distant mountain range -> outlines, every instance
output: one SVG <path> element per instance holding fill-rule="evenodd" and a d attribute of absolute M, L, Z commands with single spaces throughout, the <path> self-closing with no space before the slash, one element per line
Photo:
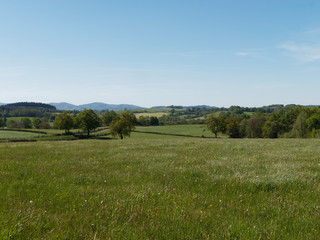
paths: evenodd
<path fill-rule="evenodd" d="M 133 105 L 125 104 L 108 104 L 99 102 L 89 103 L 90 104 L 74 105 L 69 103 L 63 102 L 59 103 L 49 103 L 49 104 L 54 106 L 59 110 L 76 110 L 80 111 L 85 109 L 89 109 L 98 110 L 98 111 L 107 109 L 110 110 L 115 110 L 134 109 L 140 109 L 143 107 Z"/>
<path fill-rule="evenodd" d="M 177 105 L 179 106 L 174 105 L 174 107 L 189 108 L 217 108 L 213 106 L 203 105 L 187 106 L 183 106 Z M 155 107 L 150 107 L 155 109 L 162 108 L 170 108 L 173 106 L 153 106 Z"/>
<path fill-rule="evenodd" d="M 127 104 L 109 104 L 98 102 L 89 103 L 89 104 L 76 105 L 65 102 L 61 102 L 59 103 L 47 103 L 49 104 L 56 107 L 57 110 L 67 110 L 71 111 L 72 110 L 76 110 L 80 111 L 86 109 L 91 109 L 99 111 L 108 109 L 109 110 L 115 110 L 115 111 L 127 109 L 129 110 L 134 109 L 142 109 L 143 107 Z M 175 106 L 173 107 L 190 108 L 215 108 L 207 105 L 198 105 L 196 106 Z M 153 108 L 169 108 L 172 106 L 153 106 L 155 107 L 150 107 Z M 6 105 L 9 103 L 0 103 L 0 107 L 2 105 Z"/>
<path fill-rule="evenodd" d="M 123 104 L 108 104 L 100 102 L 95 102 L 87 104 L 77 105 L 72 104 L 65 102 L 62 102 L 58 103 L 47 103 L 53 106 L 58 110 L 76 110 L 80 111 L 86 109 L 91 109 L 99 111 L 108 109 L 109 110 L 115 110 L 115 111 L 127 109 L 129 110 L 136 109 L 142 109 L 145 107 L 135 106 L 137 105 Z M 214 106 L 202 105 L 188 106 L 172 105 L 176 108 L 217 108 Z M 171 108 L 172 106 L 166 106 L 162 105 L 164 106 L 156 106 L 150 107 L 154 109 L 161 108 Z M 320 106 L 320 105 L 305 105 L 308 107 L 316 107 Z M 0 103 L 0 106 L 9 104 L 7 103 Z M 270 105 L 266 107 L 272 107 L 278 105 Z M 292 106 L 296 106 L 293 103 Z"/>
<path fill-rule="evenodd" d="M 201 105 L 198 105 L 194 106 L 183 106 L 183 108 L 217 108 L 215 106 Z"/>

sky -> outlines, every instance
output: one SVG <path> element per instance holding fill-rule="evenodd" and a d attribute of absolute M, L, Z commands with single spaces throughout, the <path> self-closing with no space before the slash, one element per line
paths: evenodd
<path fill-rule="evenodd" d="M 207 105 L 221 107 L 228 107 L 232 105 L 247 106 L 264 106 L 272 104 L 287 104 L 320 105 L 320 1 L 306 0 L 192 0 L 113 0 L 9 0 L 0 0 L 0 103 L 8 103 L 24 101 L 41 102 L 68 102 L 74 104 L 82 104 L 94 102 L 102 102 L 110 104 L 132 104 L 144 107 L 164 105 Z"/>

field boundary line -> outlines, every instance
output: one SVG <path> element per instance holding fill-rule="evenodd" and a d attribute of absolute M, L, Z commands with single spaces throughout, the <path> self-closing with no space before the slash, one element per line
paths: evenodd
<path fill-rule="evenodd" d="M 26 129 L 9 128 L 8 128 L 1 128 L 0 131 L 9 131 L 24 132 L 36 133 L 43 134 L 47 134 L 47 132 L 38 130 Z"/>
<path fill-rule="evenodd" d="M 200 138 L 215 138 L 213 137 L 197 136 L 192 135 L 178 134 L 163 133 L 157 132 L 151 132 L 143 131 L 135 130 L 131 132 L 143 133 L 152 134 L 164 135 L 175 136 L 185 137 Z"/>

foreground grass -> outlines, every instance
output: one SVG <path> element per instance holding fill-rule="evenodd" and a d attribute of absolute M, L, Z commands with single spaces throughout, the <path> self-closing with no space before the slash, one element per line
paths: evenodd
<path fill-rule="evenodd" d="M 275 140 L 265 139 L 196 139 L 172 137 L 157 139 L 142 139 L 138 133 L 134 133 L 131 139 L 121 140 L 82 140 L 67 142 L 6 143 L 0 144 L 0 239 L 43 239 L 203 239 L 317 239 L 320 234 L 319 222 L 320 216 L 320 140 L 279 139 Z"/>

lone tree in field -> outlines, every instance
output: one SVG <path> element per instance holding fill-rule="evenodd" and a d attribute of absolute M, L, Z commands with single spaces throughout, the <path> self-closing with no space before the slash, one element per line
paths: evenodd
<path fill-rule="evenodd" d="M 214 114 L 210 114 L 212 115 L 209 115 L 206 121 L 207 126 L 208 130 L 215 134 L 216 139 L 218 135 L 218 132 L 224 132 L 225 130 L 225 126 L 226 124 L 224 119 L 222 115 L 218 116 L 220 117 L 215 117 Z"/>
<path fill-rule="evenodd" d="M 65 133 L 68 134 L 69 134 L 71 128 L 73 128 L 74 124 L 74 122 L 72 116 L 69 115 L 67 111 L 62 112 L 64 113 L 59 114 L 56 118 L 54 122 L 54 127 L 59 128 L 57 129 L 65 130 Z"/>
<path fill-rule="evenodd" d="M 115 137 L 118 136 L 122 139 L 121 140 L 126 136 L 130 136 L 131 131 L 135 129 L 135 125 L 136 119 L 135 115 L 131 113 L 124 112 L 118 116 L 111 122 L 110 127 L 110 131 L 111 135 Z"/>
<path fill-rule="evenodd" d="M 91 109 L 86 109 L 82 111 L 81 111 L 76 118 L 77 124 L 79 126 L 84 130 L 87 132 L 87 136 L 89 137 L 91 131 L 95 129 L 100 126 L 100 119 L 98 115 Z"/>

